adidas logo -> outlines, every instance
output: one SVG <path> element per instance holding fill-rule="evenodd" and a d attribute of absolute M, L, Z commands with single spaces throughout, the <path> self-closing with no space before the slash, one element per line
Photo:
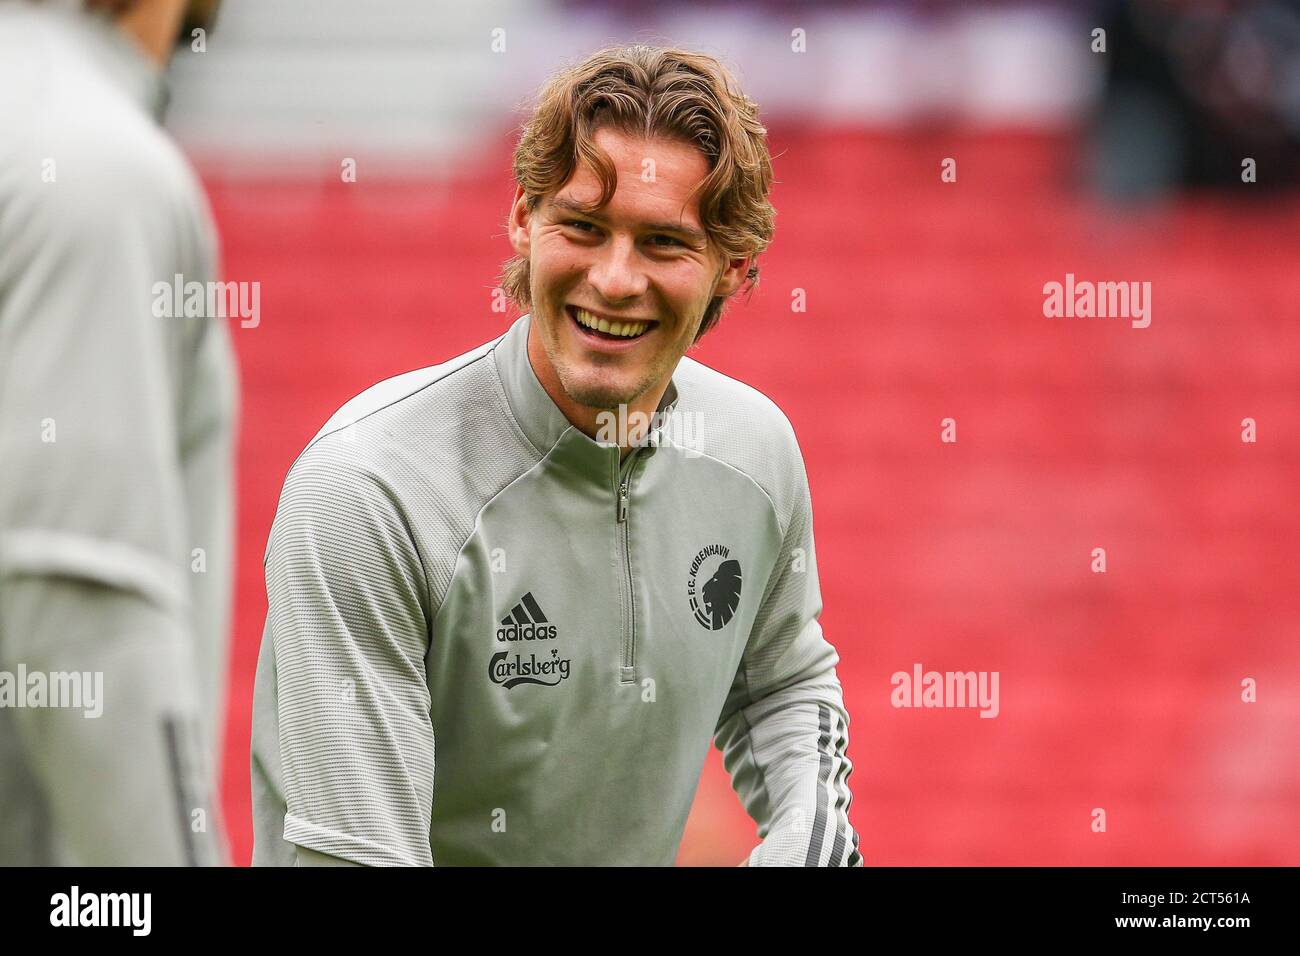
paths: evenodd
<path fill-rule="evenodd" d="M 512 642 L 522 640 L 538 640 L 555 639 L 557 635 L 556 625 L 550 624 L 531 592 L 527 592 L 503 619 L 496 631 L 497 640 L 501 642 Z"/>

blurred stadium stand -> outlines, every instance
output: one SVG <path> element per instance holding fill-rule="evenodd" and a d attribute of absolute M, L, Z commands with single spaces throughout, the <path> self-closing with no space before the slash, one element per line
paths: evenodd
<path fill-rule="evenodd" d="M 984 124 L 1066 124 L 1094 96 L 1102 64 L 1075 40 L 1076 25 L 1048 7 L 958 8 L 947 17 L 913 17 L 905 5 L 760 5 L 736 4 L 656 3 L 650 13 L 637 13 L 642 4 L 559 4 L 498 0 L 466 4 L 394 0 L 358 5 L 344 0 L 226 0 L 205 54 L 181 51 L 173 68 L 176 83 L 169 124 L 208 171 L 252 174 L 336 171 L 340 155 L 366 159 L 368 170 L 437 173 L 440 162 L 464 162 L 464 150 L 493 142 L 502 127 L 523 118 L 516 110 L 556 66 L 608 43 L 632 40 L 668 41 L 721 56 L 738 71 L 750 95 L 773 117 L 815 115 L 823 121 L 888 125 L 949 118 Z M 806 31 L 809 53 L 791 55 L 791 30 Z M 492 51 L 495 29 L 504 30 L 505 52 Z"/>

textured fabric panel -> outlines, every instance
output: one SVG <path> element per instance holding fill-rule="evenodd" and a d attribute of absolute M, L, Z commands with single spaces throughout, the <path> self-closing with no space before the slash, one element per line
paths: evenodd
<path fill-rule="evenodd" d="M 495 368 L 482 348 L 468 361 L 453 362 L 374 387 L 342 409 L 295 463 L 286 481 L 267 551 L 268 622 L 262 653 L 273 653 L 274 687 L 258 687 L 256 727 L 277 726 L 278 761 L 267 758 L 265 740 L 254 742 L 255 790 L 277 797 L 284 804 L 283 832 L 268 833 L 259 822 L 258 843 L 281 839 L 359 863 L 433 865 L 429 834 L 435 779 L 436 729 L 431 726 L 425 663 L 431 624 L 449 587 L 459 553 L 482 506 L 534 462 L 534 452 L 504 424 L 508 413 Z M 279 766 L 282 780 L 266 779 Z"/>
<path fill-rule="evenodd" d="M 266 573 L 269 606 L 267 632 L 275 658 L 283 792 L 287 813 L 321 831 L 334 831 L 389 848 L 388 854 L 430 864 L 427 835 L 432 800 L 434 745 L 423 667 L 427 636 L 422 566 L 389 491 L 376 476 L 336 453 L 331 439 L 318 443 L 291 469 L 274 527 Z M 337 852 L 337 847 L 308 844 L 323 852 Z"/>
<path fill-rule="evenodd" d="M 700 448 L 751 476 L 767 493 L 783 530 L 783 541 L 732 688 L 719 720 L 716 739 L 736 790 L 764 841 L 752 854 L 754 865 L 843 865 L 856 860 L 857 836 L 848 825 L 847 714 L 835 669 L 839 655 L 823 635 L 819 620 L 822 604 L 812 525 L 812 506 L 805 465 L 791 424 L 777 406 L 755 389 L 683 359 L 681 380 L 682 408 L 687 414 L 702 407 L 697 435 Z"/>
<path fill-rule="evenodd" d="M 284 820 L 284 840 L 304 849 L 290 865 L 301 865 L 302 856 L 307 855 L 309 850 L 325 854 L 329 865 L 342 865 L 337 861 L 370 866 L 408 866 L 429 865 L 429 861 L 423 858 L 412 858 L 394 851 L 390 847 L 316 825 L 287 813 Z"/>
<path fill-rule="evenodd" d="M 423 563 L 427 581 L 429 612 L 434 614 L 446 595 L 460 550 L 471 533 L 478 511 L 540 458 L 514 426 L 488 344 L 458 359 L 377 385 L 343 407 L 322 430 L 303 457 L 324 446 L 332 457 L 357 463 L 375 474 L 404 515 L 406 527 Z"/>
<path fill-rule="evenodd" d="M 826 673 L 839 661 L 837 652 L 823 636 L 819 620 L 822 604 L 812 526 L 811 498 L 801 455 L 796 444 L 792 454 L 787 453 L 786 477 L 775 483 L 788 510 L 783 525 L 785 530 L 781 549 L 765 587 L 764 594 L 733 691 L 724 710 L 723 717 L 761 695 L 779 689 L 800 675 Z"/>
<path fill-rule="evenodd" d="M 784 524 L 784 539 L 762 606 L 755 621 L 752 648 L 745 661 L 747 687 L 751 693 L 763 693 L 768 687 L 780 684 L 786 676 L 803 671 L 819 659 L 823 668 L 833 666 L 839 657 L 823 636 L 819 621 L 822 602 L 813 528 L 811 500 L 802 459 L 797 450 L 786 470 L 797 487 L 782 494 L 789 501 L 790 512 Z"/>
<path fill-rule="evenodd" d="M 763 842 L 752 851 L 749 865 L 816 866 L 858 865 L 857 838 L 848 821 L 850 798 L 847 782 L 853 768 L 847 757 L 847 716 L 839 699 L 839 685 L 833 673 L 827 678 L 808 680 L 761 699 L 734 715 L 717 735 L 726 766 L 747 811 L 759 822 L 759 835 Z"/>
<path fill-rule="evenodd" d="M 510 414 L 492 361 L 485 359 L 471 364 L 429 389 L 358 424 L 357 443 L 372 442 L 390 479 L 410 506 L 410 526 L 426 563 L 431 607 L 436 613 L 448 590 L 461 547 L 470 536 L 477 515 L 483 506 L 538 460 L 538 456 L 519 433 L 510 427 Z"/>
<path fill-rule="evenodd" d="M 697 449 L 728 464 L 752 478 L 771 499 L 783 532 L 806 491 L 806 477 L 795 433 L 787 417 L 773 401 L 757 389 L 684 356 L 673 377 L 679 392 L 678 405 L 664 427 L 668 443 L 681 447 L 686 455 Z"/>

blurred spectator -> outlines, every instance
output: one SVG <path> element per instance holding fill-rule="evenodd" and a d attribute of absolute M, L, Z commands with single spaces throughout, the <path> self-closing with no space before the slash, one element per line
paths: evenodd
<path fill-rule="evenodd" d="M 214 781 L 224 710 L 232 536 L 231 439 L 235 398 L 235 374 L 226 328 L 209 316 L 160 310 L 155 285 L 212 280 L 217 242 L 201 187 L 178 150 L 156 125 L 167 95 L 162 70 L 187 13 L 209 15 L 216 4 L 166 0 L 103 3 L 0 2 L 0 438 L 0 864 L 169 865 L 223 863 L 226 855 Z"/>
<path fill-rule="evenodd" d="M 1096 188 L 1118 198 L 1147 196 L 1186 185 L 1241 189 L 1244 174 L 1262 190 L 1294 186 L 1300 173 L 1300 0 L 1246 0 L 1242 2 L 1186 2 L 1182 0 L 1149 0 L 1116 6 L 1106 22 L 1106 88 L 1092 129 L 1091 176 Z"/>

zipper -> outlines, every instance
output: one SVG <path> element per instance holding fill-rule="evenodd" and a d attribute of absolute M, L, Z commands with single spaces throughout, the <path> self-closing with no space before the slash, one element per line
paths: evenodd
<path fill-rule="evenodd" d="M 635 679 L 633 674 L 635 655 L 635 609 L 630 559 L 630 523 L 628 519 L 629 511 L 630 485 L 634 471 L 639 448 L 633 448 L 627 456 L 625 474 L 621 481 L 617 481 L 617 470 L 615 475 L 617 484 L 616 524 L 618 528 L 623 561 L 625 618 L 622 645 L 622 671 L 620 682 Z"/>

